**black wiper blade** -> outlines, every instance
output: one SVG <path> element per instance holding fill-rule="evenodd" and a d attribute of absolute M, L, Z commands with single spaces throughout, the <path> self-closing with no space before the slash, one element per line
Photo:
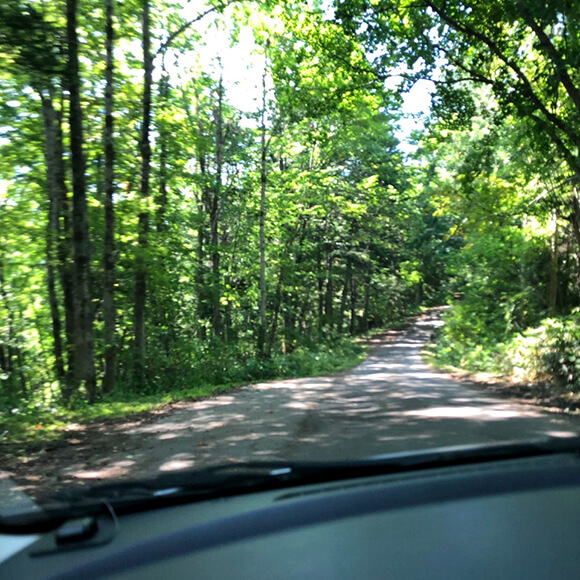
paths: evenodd
<path fill-rule="evenodd" d="M 60 492 L 54 498 L 70 503 L 101 502 L 106 501 L 116 508 L 130 507 L 133 503 L 142 501 L 165 502 L 176 498 L 215 497 L 294 486 L 415 470 L 536 456 L 558 453 L 580 452 L 580 437 L 552 438 L 528 442 L 509 442 L 439 448 L 428 450 L 394 453 L 353 460 L 327 462 L 309 461 L 263 461 L 232 463 L 199 469 L 162 474 L 153 479 L 106 484 Z"/>
<path fill-rule="evenodd" d="M 203 468 L 162 474 L 151 479 L 104 484 L 83 488 L 65 489 L 55 494 L 38 500 L 45 509 L 61 504 L 78 507 L 107 503 L 116 510 L 128 511 L 133 507 L 148 503 L 153 507 L 159 504 L 175 503 L 187 499 L 218 497 L 235 493 L 243 493 L 261 488 L 270 488 L 288 484 L 290 480 L 304 480 L 306 473 L 320 468 L 325 464 L 306 463 L 304 467 L 286 462 L 272 461 L 268 462 L 245 462 L 226 464 Z"/>
<path fill-rule="evenodd" d="M 45 498 L 39 498 L 38 502 L 43 509 L 43 513 L 29 514 L 27 521 L 27 529 L 33 527 L 35 521 L 49 527 L 51 519 L 55 527 L 65 518 L 96 514 L 111 506 L 119 514 L 187 502 L 306 485 L 435 468 L 440 468 L 561 453 L 580 453 L 580 437 L 566 438 L 551 438 L 528 442 L 512 442 L 439 448 L 428 450 L 395 453 L 354 460 L 326 462 L 302 461 L 265 461 L 230 463 L 201 469 L 182 471 L 162 474 L 153 479 L 102 484 L 85 488 L 67 489 Z M 0 532 L 5 526 L 6 521 L 0 521 Z"/>

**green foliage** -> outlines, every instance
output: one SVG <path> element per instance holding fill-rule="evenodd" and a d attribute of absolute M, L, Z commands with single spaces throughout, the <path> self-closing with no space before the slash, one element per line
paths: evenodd
<path fill-rule="evenodd" d="M 532 380 L 554 380 L 559 384 L 575 392 L 580 391 L 580 309 L 575 309 L 571 315 L 559 318 L 550 318 L 543 320 L 541 325 L 515 337 L 505 349 L 513 369 L 527 379 Z"/>
<path fill-rule="evenodd" d="M 454 306 L 448 319 L 450 325 L 439 332 L 432 348 L 435 363 L 444 367 L 458 367 L 477 372 L 481 371 L 501 375 L 511 375 L 520 381 L 537 382 L 549 382 L 566 390 L 577 393 L 580 389 L 580 322 L 578 308 L 569 316 L 557 318 L 546 318 L 537 326 L 520 333 L 513 333 L 503 342 L 491 340 L 489 335 L 483 333 L 479 341 L 465 339 L 457 329 L 457 321 L 462 315 L 461 309 Z"/>
<path fill-rule="evenodd" d="M 575 128 L 574 107 L 559 97 L 553 63 L 544 47 L 532 42 L 533 60 L 521 57 L 520 46 L 533 40 L 531 25 L 496 2 L 474 6 L 473 14 L 451 1 L 445 14 L 405 0 L 392 3 L 397 10 L 382 10 L 379 2 L 340 1 L 334 21 L 319 3 L 246 3 L 213 11 L 193 24 L 177 1 L 152 0 L 154 65 L 151 196 L 139 198 L 143 83 L 139 2 L 115 3 L 114 144 L 115 285 L 117 377 L 113 397 L 158 397 L 204 385 L 228 384 L 325 371 L 359 356 L 350 348 L 350 337 L 390 324 L 427 302 L 435 304 L 460 291 L 464 297 L 449 316 L 441 345 L 456 364 L 476 364 L 483 353 L 540 322 L 550 308 L 564 315 L 577 303 L 578 253 L 574 240 L 573 188 L 564 168 L 567 159 L 551 133 L 538 134 L 519 81 L 515 83 L 500 55 L 445 21 L 453 16 L 493 37 L 533 80 L 545 66 L 549 79 L 538 81 L 537 95 Z M 67 318 L 66 274 L 71 265 L 71 195 L 67 92 L 63 84 L 61 38 L 66 22 L 63 2 L 11 0 L 1 9 L 0 52 L 10 64 L 2 72 L 0 119 L 0 179 L 3 186 L 0 208 L 0 301 L 1 409 L 57 404 L 68 395 L 73 361 Z M 103 294 L 104 232 L 104 10 L 99 3 L 83 0 L 79 22 L 87 188 L 91 245 L 91 298 L 98 378 L 104 375 L 105 351 Z M 414 158 L 405 158 L 397 139 L 402 91 L 437 68 L 444 54 L 448 58 L 429 122 Z M 253 66 L 265 75 L 264 92 L 254 105 L 240 105 L 232 94 L 233 74 L 219 57 L 201 58 L 223 30 L 233 45 L 251 37 Z M 45 101 L 51 102 L 62 137 L 63 194 L 56 225 L 51 221 Z M 140 264 L 146 264 L 146 368 L 135 357 L 135 285 Z M 260 191 L 265 184 L 266 348 L 260 348 Z M 69 404 L 81 408 L 88 394 L 75 387 Z M 573 63 L 577 57 L 554 32 L 552 39 Z M 566 7 L 566 31 L 577 30 L 571 8 Z M 546 25 L 558 19 L 550 9 L 537 15 Z M 58 371 L 57 339 L 63 343 L 63 372 Z M 555 130 L 565 147 L 570 136 L 556 123 Z M 403 80 L 398 86 L 384 80 L 401 73 Z M 552 280 L 557 291 L 556 305 L 549 295 Z M 56 272 L 53 291 L 49 292 L 51 268 Z M 23 41 L 26 26 L 31 29 L 31 43 Z M 148 231 L 139 224 L 146 214 Z"/>
<path fill-rule="evenodd" d="M 43 349 L 30 339 L 25 344 L 29 367 L 19 364 L 18 372 L 26 371 L 24 392 L 18 387 L 18 374 L 11 368 L 1 389 L 2 420 L 13 438 L 39 436 L 71 421 L 123 414 L 171 399 L 208 396 L 220 390 L 251 381 L 333 372 L 359 362 L 364 350 L 345 335 L 354 334 L 405 310 L 404 300 L 396 294 L 407 286 L 383 254 L 393 255 L 403 222 L 383 201 L 396 197 L 392 183 L 403 183 L 400 155 L 396 152 L 391 119 L 379 112 L 383 98 L 368 98 L 351 79 L 339 79 L 343 88 L 332 106 L 323 109 L 315 105 L 295 118 L 290 113 L 300 103 L 301 95 L 287 95 L 272 105 L 271 152 L 268 162 L 268 320 L 272 348 L 268 357 L 257 357 L 255 336 L 257 317 L 259 136 L 250 116 L 220 98 L 221 82 L 214 71 L 172 78 L 164 95 L 159 89 L 156 104 L 156 140 L 154 147 L 153 197 L 149 200 L 138 200 L 135 146 L 138 137 L 140 88 L 132 77 L 141 64 L 129 53 L 117 65 L 115 104 L 117 129 L 115 174 L 117 351 L 119 369 L 113 394 L 88 407 L 82 390 L 74 394 L 66 411 L 59 400 L 63 385 L 52 381 L 52 341 L 47 304 L 40 299 L 46 292 L 45 270 L 37 270 L 38 281 L 28 274 L 22 282 L 34 304 L 34 319 L 43 333 Z M 86 106 L 94 113 L 87 126 L 89 192 L 93 255 L 96 355 L 103 364 L 101 285 L 103 230 L 101 108 L 102 63 L 88 59 L 84 74 Z M 14 176 L 24 151 L 35 180 L 43 179 L 43 166 L 37 102 L 31 99 L 25 111 L 5 124 L 13 128 L 15 139 L 4 145 L 2 175 L 8 182 L 9 210 L 20 194 L 28 204 L 32 193 L 46 206 L 42 187 L 26 191 Z M 134 381 L 132 335 L 135 263 L 138 256 L 148 263 L 147 365 L 143 380 Z M 23 207 L 11 212 L 16 226 L 7 230 L 6 249 L 10 257 L 21 244 L 36 251 L 27 261 L 44 260 L 43 232 L 47 225 L 46 211 L 31 217 L 37 245 L 25 244 L 14 234 L 27 217 Z M 138 214 L 146 209 L 153 217 L 147 248 L 137 247 Z M 121 39 L 130 43 L 138 39 L 133 15 L 124 15 Z M 385 302 L 380 287 L 388 278 L 395 307 L 375 307 Z M 271 52 L 272 69 L 280 68 L 286 60 L 281 52 Z M 22 130 L 30 114 L 37 119 L 31 130 L 36 142 Z M 196 52 L 197 33 L 179 49 Z M 14 270 L 7 270 L 6 290 L 18 281 Z M 18 144 L 20 156 L 8 154 Z M 343 99 L 349 81 L 353 92 Z M 40 382 L 40 367 L 45 369 L 44 383 Z M 98 44 L 98 33 L 90 41 Z"/>
<path fill-rule="evenodd" d="M 556 339 L 556 328 L 545 318 L 550 314 L 566 315 L 578 303 L 578 288 L 571 289 L 570 280 L 578 277 L 578 244 L 572 227 L 554 212 L 555 195 L 548 200 L 546 186 L 556 180 L 560 170 L 559 164 L 548 168 L 535 150 L 524 150 L 525 132 L 513 116 L 496 116 L 497 103 L 488 91 L 474 88 L 473 92 L 479 96 L 477 109 L 468 122 L 457 123 L 444 114 L 423 139 L 423 153 L 432 156 L 432 168 L 426 171 L 425 191 L 430 192 L 436 215 L 448 222 L 449 237 L 455 239 L 455 251 L 444 258 L 443 263 L 448 275 L 451 309 L 445 316 L 445 325 L 437 335 L 435 354 L 437 364 L 499 374 L 514 374 L 530 380 L 549 377 L 560 382 L 566 371 L 557 369 L 559 364 L 568 368 L 568 356 L 574 357 L 574 347 Z M 545 353 L 539 348 L 542 342 L 551 345 Z M 576 378 L 570 369 L 571 385 Z M 543 336 L 542 341 L 535 341 L 534 336 Z M 561 198 L 555 205 L 565 205 Z"/>
<path fill-rule="evenodd" d="M 56 401 L 51 403 L 18 401 L 11 407 L 7 401 L 0 400 L 0 442 L 15 443 L 45 442 L 58 437 L 73 424 L 82 424 L 88 421 L 130 416 L 137 413 L 148 412 L 168 403 L 185 400 L 192 401 L 208 398 L 233 389 L 248 382 L 314 376 L 342 371 L 354 366 L 363 360 L 367 351 L 366 347 L 358 341 L 338 336 L 335 340 L 296 349 L 288 355 L 278 354 L 268 359 L 243 358 L 240 353 L 222 352 L 238 358 L 209 358 L 202 364 L 188 370 L 188 374 L 183 377 L 178 374 L 165 374 L 161 385 L 147 392 L 136 392 L 125 389 L 105 398 L 96 404 L 89 405 L 83 399 L 76 401 L 72 408 L 65 408 Z"/>

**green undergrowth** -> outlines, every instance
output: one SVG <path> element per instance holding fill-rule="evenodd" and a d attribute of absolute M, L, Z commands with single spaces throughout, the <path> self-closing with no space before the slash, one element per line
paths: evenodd
<path fill-rule="evenodd" d="M 72 408 L 66 408 L 56 402 L 36 401 L 11 405 L 5 401 L 0 408 L 0 442 L 9 444 L 40 443 L 58 439 L 71 424 L 83 424 L 93 421 L 123 418 L 154 411 L 172 402 L 200 400 L 230 391 L 245 384 L 260 381 L 315 376 L 343 371 L 356 366 L 366 357 L 367 349 L 364 340 L 341 337 L 337 337 L 320 344 L 297 348 L 287 355 L 277 354 L 265 359 L 233 357 L 226 354 L 204 361 L 203 367 L 192 368 L 175 376 L 174 387 L 168 387 L 171 377 L 166 377 L 162 387 L 156 390 L 150 385 L 143 389 L 120 389 L 119 393 L 113 393 L 92 405 L 81 402 L 74 404 Z"/>
<path fill-rule="evenodd" d="M 570 314 L 566 316 L 544 318 L 538 325 L 519 332 L 499 332 L 488 326 L 484 331 L 467 330 L 469 326 L 462 317 L 460 309 L 452 308 L 446 316 L 446 324 L 436 332 L 431 343 L 425 348 L 425 355 L 429 362 L 438 368 L 467 370 L 473 372 L 484 372 L 500 376 L 509 376 L 522 382 L 535 383 L 550 383 L 556 388 L 571 393 L 580 394 L 580 309 L 576 309 Z"/>

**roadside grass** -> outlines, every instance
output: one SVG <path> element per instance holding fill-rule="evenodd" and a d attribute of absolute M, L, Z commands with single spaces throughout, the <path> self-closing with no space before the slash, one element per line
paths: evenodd
<path fill-rule="evenodd" d="M 244 385 L 260 382 L 322 375 L 342 372 L 356 366 L 366 358 L 369 348 L 361 338 L 341 338 L 335 342 L 308 349 L 301 346 L 288 355 L 275 355 L 268 359 L 229 360 L 229 368 L 213 374 L 214 382 L 208 382 L 201 379 L 199 373 L 192 373 L 190 379 L 192 387 L 177 387 L 153 393 L 115 392 L 92 405 L 77 403 L 70 410 L 55 403 L 36 402 L 9 407 L 4 406 L 0 412 L 0 443 L 14 445 L 29 445 L 42 444 L 60 439 L 68 431 L 77 426 L 97 421 L 112 420 L 153 413 L 172 403 L 201 400 L 234 390 Z"/>

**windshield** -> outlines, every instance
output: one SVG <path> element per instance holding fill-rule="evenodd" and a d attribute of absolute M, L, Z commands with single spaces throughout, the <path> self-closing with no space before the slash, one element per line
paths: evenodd
<path fill-rule="evenodd" d="M 0 5 L 0 434 L 0 516 L 16 502 L 63 490 L 251 461 L 274 461 L 272 473 L 295 461 L 335 462 L 456 445 L 480 445 L 574 436 L 579 433 L 580 347 L 580 88 L 580 8 L 569 2 L 557 6 L 534 0 L 448 1 L 182 1 L 3 0 Z"/>

